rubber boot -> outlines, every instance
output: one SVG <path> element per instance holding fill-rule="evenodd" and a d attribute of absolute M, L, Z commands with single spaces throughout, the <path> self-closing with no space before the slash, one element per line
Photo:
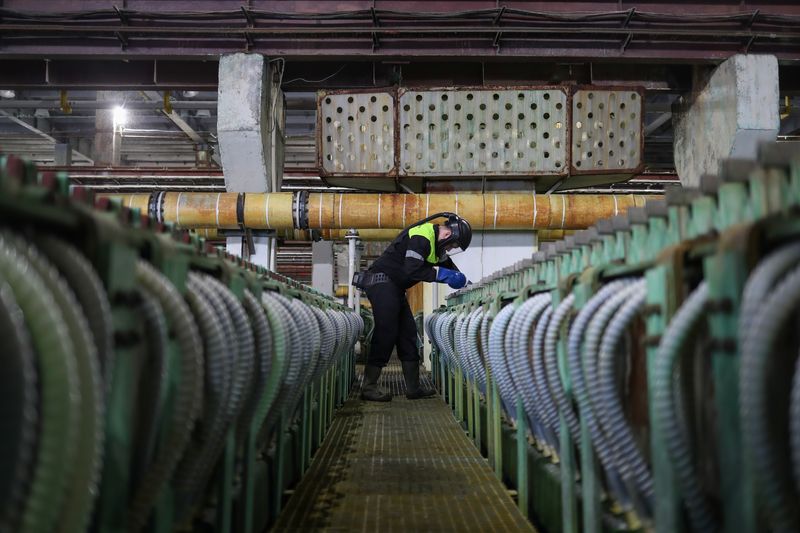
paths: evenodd
<path fill-rule="evenodd" d="M 365 367 L 361 395 L 361 399 L 367 401 L 386 402 L 391 401 L 392 397 L 391 393 L 386 392 L 379 388 L 377 384 L 382 370 L 382 368 L 377 366 L 367 365 Z"/>
<path fill-rule="evenodd" d="M 401 361 L 403 373 L 406 384 L 406 398 L 410 400 L 430 397 L 436 394 L 436 390 L 425 388 L 420 386 L 419 377 L 419 361 Z"/>

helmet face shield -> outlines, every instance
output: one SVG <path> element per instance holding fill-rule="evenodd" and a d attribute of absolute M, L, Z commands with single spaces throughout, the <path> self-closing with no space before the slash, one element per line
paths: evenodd
<path fill-rule="evenodd" d="M 451 256 L 456 255 L 466 250 L 472 240 L 471 227 L 467 221 L 453 214 L 444 226 L 450 230 L 451 235 L 437 243 L 437 255 L 441 261 Z"/>

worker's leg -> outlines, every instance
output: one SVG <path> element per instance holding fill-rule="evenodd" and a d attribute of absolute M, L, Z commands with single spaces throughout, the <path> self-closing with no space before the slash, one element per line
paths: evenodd
<path fill-rule="evenodd" d="M 367 289 L 367 295 L 372 307 L 374 322 L 374 330 L 367 362 L 368 365 L 382 367 L 387 364 L 398 337 L 398 325 L 401 308 L 405 300 L 401 289 L 392 283 L 388 282 L 375 285 Z"/>
<path fill-rule="evenodd" d="M 403 299 L 403 294 L 400 288 L 389 282 L 375 285 L 367 289 L 367 295 L 372 307 L 374 322 L 374 330 L 370 350 L 365 368 L 364 380 L 362 386 L 361 398 L 370 401 L 391 401 L 391 394 L 379 388 L 377 384 L 382 369 L 389 360 L 398 335 L 398 317 Z"/>
<path fill-rule="evenodd" d="M 400 305 L 399 318 L 399 327 L 396 344 L 406 383 L 406 398 L 411 399 L 417 399 L 431 396 L 435 394 L 435 390 L 421 387 L 419 381 L 419 368 L 420 362 L 417 342 L 418 336 L 418 330 L 407 300 L 404 296 Z"/>

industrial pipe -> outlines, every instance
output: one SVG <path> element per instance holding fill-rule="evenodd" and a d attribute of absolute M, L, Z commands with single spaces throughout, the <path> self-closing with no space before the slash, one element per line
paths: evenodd
<path fill-rule="evenodd" d="M 437 212 L 448 211 L 456 213 L 470 221 L 474 230 L 490 230 L 583 229 L 601 219 L 624 213 L 630 206 L 642 207 L 646 201 L 660 196 L 636 195 L 597 195 L 510 193 L 451 193 L 414 194 L 308 193 L 302 191 L 295 193 L 165 193 L 101 195 L 119 200 L 126 207 L 136 207 L 163 222 L 171 222 L 184 228 L 212 227 L 230 229 L 243 227 L 251 229 L 290 229 L 401 228 Z"/>
<path fill-rule="evenodd" d="M 315 240 L 344 241 L 348 230 L 338 229 L 323 229 L 315 231 L 292 229 L 275 230 L 275 238 L 293 241 L 310 241 Z M 371 242 L 390 242 L 399 234 L 400 228 L 392 228 L 390 229 L 358 229 L 358 236 L 360 241 Z M 540 242 L 548 242 L 557 241 L 575 233 L 575 230 L 537 230 L 537 235 Z M 216 228 L 193 228 L 191 233 L 200 237 L 211 240 L 223 239 L 229 234 Z"/>
<path fill-rule="evenodd" d="M 468 220 L 474 229 L 518 230 L 549 229 L 580 229 L 588 227 L 599 219 L 622 213 L 632 206 L 643 206 L 648 197 L 643 195 L 576 195 L 560 194 L 552 195 L 528 193 L 481 193 L 385 194 L 313 193 L 308 195 L 307 212 L 309 228 L 403 228 L 416 221 L 438 212 L 447 211 L 456 213 Z"/>
<path fill-rule="evenodd" d="M 349 308 L 355 309 L 354 300 L 356 297 L 356 289 L 350 282 L 353 278 L 355 274 L 357 257 L 357 252 L 356 248 L 358 243 L 358 235 L 356 232 L 352 232 L 347 235 L 348 247 L 348 300 L 347 304 Z"/>

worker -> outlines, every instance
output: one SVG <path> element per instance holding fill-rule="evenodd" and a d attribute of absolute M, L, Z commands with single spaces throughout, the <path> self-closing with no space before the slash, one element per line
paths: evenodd
<path fill-rule="evenodd" d="M 419 378 L 420 359 L 417 344 L 417 328 L 404 292 L 421 281 L 447 283 L 451 288 L 458 289 L 467 284 L 467 280 L 449 257 L 465 250 L 470 244 L 472 233 L 469 223 L 457 215 L 450 213 L 438 213 L 419 222 L 402 231 L 365 273 L 355 275 L 354 285 L 365 290 L 372 307 L 375 327 L 366 364 L 361 394 L 362 400 L 383 402 L 392 400 L 391 394 L 377 387 L 382 368 L 388 363 L 394 346 L 400 359 L 406 386 L 406 398 L 411 399 L 425 398 L 435 394 L 435 390 L 421 386 Z M 438 218 L 446 218 L 446 222 L 439 224 L 432 223 Z"/>

